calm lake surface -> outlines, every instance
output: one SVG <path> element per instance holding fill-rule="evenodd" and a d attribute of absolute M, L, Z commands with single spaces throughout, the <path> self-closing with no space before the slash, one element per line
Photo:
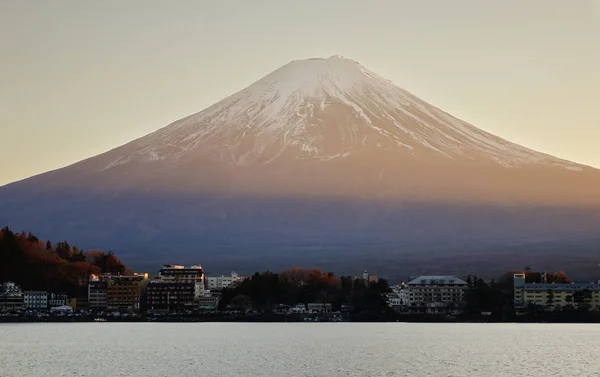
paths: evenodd
<path fill-rule="evenodd" d="M 0 324 L 0 377 L 49 376 L 236 376 L 436 376 L 600 376 L 600 325 L 512 324 L 422 324 L 300 323 L 296 324 L 188 323 L 94 323 L 66 324 Z"/>

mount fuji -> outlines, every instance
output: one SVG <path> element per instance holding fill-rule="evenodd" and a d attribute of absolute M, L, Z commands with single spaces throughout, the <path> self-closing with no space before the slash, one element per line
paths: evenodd
<path fill-rule="evenodd" d="M 293 61 L 211 107 L 173 123 L 153 133 L 95 157 L 0 188 L 0 222 L 17 229 L 32 230 L 46 238 L 75 240 L 82 247 L 116 248 L 129 264 L 147 267 L 164 262 L 201 262 L 216 269 L 250 270 L 305 265 L 346 271 L 371 267 L 392 273 L 406 273 L 440 264 L 447 273 L 489 264 L 498 269 L 520 267 L 522 262 L 563 263 L 563 247 L 575 248 L 578 263 L 586 263 L 600 226 L 600 170 L 528 149 L 493 135 L 448 114 L 347 58 L 337 57 Z"/>

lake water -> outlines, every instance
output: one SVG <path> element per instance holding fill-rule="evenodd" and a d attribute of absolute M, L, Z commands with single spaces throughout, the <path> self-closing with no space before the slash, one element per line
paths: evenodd
<path fill-rule="evenodd" d="M 482 376 L 488 377 L 515 376 L 600 376 L 600 325 L 508 324 L 423 324 L 301 323 L 295 324 L 207 323 L 83 323 L 79 324 L 0 324 L 0 377 L 111 376 L 344 376 Z"/>

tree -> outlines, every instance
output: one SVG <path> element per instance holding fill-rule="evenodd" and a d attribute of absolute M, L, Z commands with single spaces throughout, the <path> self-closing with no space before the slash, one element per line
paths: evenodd
<path fill-rule="evenodd" d="M 52 244 L 48 242 L 31 242 L 38 238 L 32 234 L 19 233 L 17 238 L 10 229 L 6 228 L 0 231 L 0 281 L 13 281 L 24 290 L 40 290 L 57 293 L 63 292 L 73 297 L 85 296 L 87 289 L 87 282 L 90 274 L 96 274 L 102 272 L 99 268 L 85 261 L 82 252 L 75 247 L 71 250 L 77 251 L 70 258 L 62 259 L 71 248 L 66 241 L 60 243 L 61 255 L 47 251 L 52 250 Z M 115 255 L 113 257 L 122 266 Z"/>
<path fill-rule="evenodd" d="M 571 280 L 567 277 L 563 271 L 558 271 L 547 275 L 547 283 L 566 284 L 571 283 Z"/>
<path fill-rule="evenodd" d="M 39 239 L 34 235 L 30 232 L 29 232 L 27 236 L 27 241 L 31 242 L 32 243 L 38 243 L 39 241 Z"/>
<path fill-rule="evenodd" d="M 55 250 L 57 255 L 61 258 L 67 260 L 70 258 L 71 254 L 71 247 L 67 241 L 62 241 L 57 243 L 56 248 Z"/>
<path fill-rule="evenodd" d="M 566 300 L 567 304 L 563 309 L 567 311 L 570 311 L 574 309 L 573 304 L 573 295 L 567 295 L 565 298 L 565 302 Z"/>
<path fill-rule="evenodd" d="M 578 309 L 584 310 L 588 310 L 589 308 L 589 304 L 592 299 L 592 293 L 589 289 L 585 289 L 580 291 L 576 291 L 573 295 L 573 299 Z"/>
<path fill-rule="evenodd" d="M 547 292 L 547 304 L 548 310 L 552 310 L 554 305 L 554 293 L 552 289 L 548 289 Z"/>
<path fill-rule="evenodd" d="M 94 257 L 93 264 L 99 268 L 102 273 L 109 273 L 118 275 L 124 273 L 126 268 L 116 257 L 112 251 L 106 253 L 101 252 Z"/>
<path fill-rule="evenodd" d="M 233 309 L 241 310 L 245 310 L 253 308 L 252 307 L 252 302 L 251 298 L 245 295 L 236 295 L 236 296 L 232 298 L 230 305 Z"/>
<path fill-rule="evenodd" d="M 77 246 L 74 246 L 72 250 L 72 252 L 69 259 L 72 262 L 85 262 L 86 260 L 87 259 L 82 250 L 79 250 Z"/>

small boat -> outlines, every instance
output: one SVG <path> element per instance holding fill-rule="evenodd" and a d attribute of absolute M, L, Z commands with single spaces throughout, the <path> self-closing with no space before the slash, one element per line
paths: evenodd
<path fill-rule="evenodd" d="M 97 322 L 105 322 L 108 321 L 104 318 L 96 318 L 92 321 Z"/>

